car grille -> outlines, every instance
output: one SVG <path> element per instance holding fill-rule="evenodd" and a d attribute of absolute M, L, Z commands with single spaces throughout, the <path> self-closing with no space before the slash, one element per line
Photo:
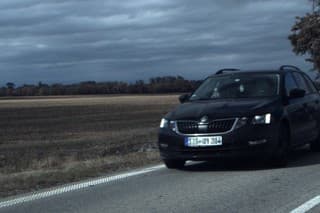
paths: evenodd
<path fill-rule="evenodd" d="M 199 128 L 199 126 L 203 126 L 203 124 L 201 124 L 197 121 L 177 121 L 177 130 L 179 133 L 186 134 L 205 134 L 222 133 L 230 131 L 234 125 L 234 124 L 236 120 L 235 118 L 231 119 L 227 119 L 215 120 L 211 121 L 204 125 L 206 127 L 204 128 Z"/>

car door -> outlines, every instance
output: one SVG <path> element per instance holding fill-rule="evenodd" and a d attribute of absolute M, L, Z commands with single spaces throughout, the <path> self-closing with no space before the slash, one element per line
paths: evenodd
<path fill-rule="evenodd" d="M 288 104 L 286 108 L 291 129 L 291 139 L 292 145 L 296 145 L 304 141 L 304 135 L 307 130 L 305 129 L 308 124 L 307 120 L 308 120 L 306 117 L 307 113 L 303 105 L 306 102 L 304 97 L 302 98 L 298 98 L 290 99 L 289 96 L 290 91 L 293 89 L 299 88 L 298 85 L 291 72 L 287 72 L 285 76 L 285 83 L 286 95 L 288 98 Z"/>
<path fill-rule="evenodd" d="M 304 89 L 306 92 L 305 96 L 301 99 L 302 106 L 305 113 L 304 121 L 304 125 L 303 126 L 302 125 L 300 130 L 302 131 L 301 133 L 304 139 L 299 142 L 303 143 L 305 143 L 309 142 L 317 137 L 318 134 L 317 129 L 317 119 L 315 118 L 316 106 L 318 104 L 320 104 L 316 102 L 319 101 L 310 87 L 307 83 L 305 78 L 302 73 L 298 72 L 293 72 L 293 76 L 297 83 L 299 89 Z"/>

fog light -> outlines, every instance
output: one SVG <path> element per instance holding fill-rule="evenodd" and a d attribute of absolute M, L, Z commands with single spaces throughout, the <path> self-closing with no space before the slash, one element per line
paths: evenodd
<path fill-rule="evenodd" d="M 167 148 L 168 146 L 168 144 L 160 143 L 160 147 L 163 148 Z"/>
<path fill-rule="evenodd" d="M 250 146 L 251 145 L 257 145 L 262 144 L 267 142 L 267 140 L 265 139 L 261 139 L 263 140 L 250 141 L 248 142 Z"/>

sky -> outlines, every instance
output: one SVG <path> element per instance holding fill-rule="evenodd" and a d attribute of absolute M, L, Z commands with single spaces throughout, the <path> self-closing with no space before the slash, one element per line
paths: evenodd
<path fill-rule="evenodd" d="M 305 0 L 197 0 L 41 0 L 0 0 L 0 85 L 10 81 L 18 84 L 42 82 L 51 83 L 67 83 L 91 80 L 98 81 L 112 81 L 116 80 L 132 82 L 139 79 L 147 80 L 151 77 L 169 75 L 181 75 L 188 79 L 201 79 L 221 68 L 230 67 L 245 69 L 269 69 L 277 68 L 282 64 L 293 64 L 305 69 L 311 68 L 310 64 L 305 61 L 303 56 L 296 56 L 292 51 L 291 44 L 287 38 L 296 16 L 301 16 L 311 10 L 311 3 Z"/>

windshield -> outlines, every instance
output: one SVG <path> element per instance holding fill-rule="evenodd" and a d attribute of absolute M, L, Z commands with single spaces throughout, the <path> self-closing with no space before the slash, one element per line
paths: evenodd
<path fill-rule="evenodd" d="M 225 98 L 249 98 L 266 97 L 275 96 L 279 94 L 279 74 L 237 74 L 235 75 L 219 76 L 208 78 L 194 93 L 190 99 L 191 101 L 198 100 L 218 99 Z"/>

